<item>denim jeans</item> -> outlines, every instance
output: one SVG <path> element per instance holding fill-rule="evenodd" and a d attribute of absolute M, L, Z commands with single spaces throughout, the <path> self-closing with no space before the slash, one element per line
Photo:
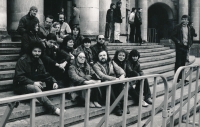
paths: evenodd
<path fill-rule="evenodd" d="M 42 91 L 39 87 L 34 85 L 28 84 L 28 85 L 17 87 L 19 88 L 15 90 L 15 93 L 19 94 L 23 94 L 36 93 L 42 92 Z M 55 112 L 56 108 L 52 103 L 47 97 L 39 97 L 41 98 L 37 98 L 40 103 L 44 105 L 47 109 L 47 111 L 50 111 L 51 113 Z"/>

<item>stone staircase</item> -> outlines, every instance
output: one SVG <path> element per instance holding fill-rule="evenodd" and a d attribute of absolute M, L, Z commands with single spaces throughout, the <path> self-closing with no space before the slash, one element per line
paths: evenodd
<path fill-rule="evenodd" d="M 175 51 L 174 50 L 164 46 L 155 44 L 145 44 L 139 47 L 137 44 L 123 43 L 117 44 L 111 43 L 113 44 L 108 44 L 108 46 L 110 57 L 113 57 L 116 49 L 123 48 L 129 51 L 132 49 L 136 49 L 140 52 L 141 56 L 140 61 L 142 70 L 147 74 L 153 74 L 157 73 L 164 74 L 169 82 L 170 89 L 171 91 L 172 81 L 174 74 Z M 15 96 L 12 91 L 12 79 L 14 75 L 14 70 L 16 61 L 19 57 L 20 47 L 20 42 L 12 42 L 9 40 L 5 40 L 2 42 L 0 42 L 0 98 L 10 97 Z M 26 101 L 20 103 L 19 107 L 14 109 L 10 117 L 6 127 L 22 127 L 29 126 L 30 120 L 30 107 L 28 102 Z M 65 114 L 65 126 L 83 127 L 83 121 L 85 116 L 84 107 L 77 107 L 75 102 L 69 101 L 71 100 L 66 100 L 65 103 L 67 112 Z M 59 125 L 59 118 L 60 117 L 48 114 L 46 110 L 41 105 L 37 105 L 36 110 L 36 126 L 43 127 L 50 127 L 50 126 L 54 127 Z M 105 112 L 105 107 L 100 108 L 90 108 L 90 119 L 91 119 L 89 127 L 94 127 Z M 138 115 L 137 110 L 138 106 L 132 106 L 132 102 L 130 99 L 128 104 L 129 104 L 131 112 L 132 113 L 128 115 L 127 124 L 134 127 L 133 123 L 137 122 Z M 164 90 L 161 79 L 158 79 L 158 83 L 161 85 L 158 85 L 157 92 L 158 99 L 156 101 L 156 107 L 162 102 L 163 98 Z M 118 117 L 111 114 L 109 118 L 110 122 L 109 126 L 120 126 L 122 121 L 122 117 Z M 54 95 L 49 97 L 53 104 L 59 107 L 60 105 L 59 96 Z M 142 108 L 142 114 L 143 112 L 142 118 L 146 118 L 150 115 L 151 105 L 147 108 Z M 0 120 L 3 116 L 3 114 L 7 106 L 3 105 L 0 105 Z M 195 57 L 190 55 L 190 64 L 195 63 Z M 150 87 L 152 92 L 153 79 L 149 79 Z M 177 102 L 179 98 L 178 96 Z"/>

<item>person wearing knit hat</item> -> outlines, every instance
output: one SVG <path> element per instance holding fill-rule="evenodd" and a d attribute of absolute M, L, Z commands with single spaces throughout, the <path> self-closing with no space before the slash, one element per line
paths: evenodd
<path fill-rule="evenodd" d="M 35 21 L 34 20 L 39 22 L 39 20 L 36 16 L 37 12 L 38 12 L 38 8 L 34 6 L 33 6 L 31 7 L 30 8 L 30 9 L 27 15 L 24 16 L 20 19 L 19 24 L 17 30 L 17 31 L 21 36 L 25 33 L 27 32 L 28 25 L 31 21 Z"/>
<path fill-rule="evenodd" d="M 110 9 L 107 10 L 106 18 L 106 22 L 109 26 L 109 30 L 107 30 L 105 34 L 106 38 L 109 38 L 109 42 L 112 43 L 114 43 L 114 23 L 113 14 L 115 7 L 116 7 L 114 3 L 111 3 L 110 5 Z M 109 36 L 106 36 L 107 35 Z"/>

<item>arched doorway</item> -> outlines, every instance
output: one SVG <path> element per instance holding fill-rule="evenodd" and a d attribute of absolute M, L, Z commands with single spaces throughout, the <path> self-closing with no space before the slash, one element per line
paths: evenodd
<path fill-rule="evenodd" d="M 157 41 L 159 44 L 160 39 L 168 39 L 173 28 L 173 13 L 170 7 L 167 5 L 163 3 L 157 3 L 153 4 L 153 5 L 149 7 L 148 12 L 148 28 L 155 28 L 157 32 Z"/>

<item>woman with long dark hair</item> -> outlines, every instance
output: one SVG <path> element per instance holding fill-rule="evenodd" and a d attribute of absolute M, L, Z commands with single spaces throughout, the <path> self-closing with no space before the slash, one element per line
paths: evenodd
<path fill-rule="evenodd" d="M 80 34 L 80 27 L 79 27 L 75 25 L 75 26 L 72 27 L 72 36 L 74 43 L 74 49 L 75 49 L 82 44 L 82 40 L 85 38 Z"/>

